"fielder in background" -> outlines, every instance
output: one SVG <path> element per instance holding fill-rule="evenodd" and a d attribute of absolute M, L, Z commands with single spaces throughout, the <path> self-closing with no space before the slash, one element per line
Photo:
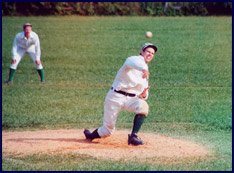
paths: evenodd
<path fill-rule="evenodd" d="M 150 87 L 148 84 L 149 75 L 148 64 L 153 58 L 157 51 L 157 47 L 150 43 L 145 43 L 143 46 L 139 56 L 134 56 L 128 57 L 123 65 L 118 72 L 113 83 L 111 88 L 108 93 L 105 100 L 104 109 L 104 113 L 103 126 L 93 131 L 92 133 L 87 129 L 84 130 L 84 134 L 86 138 L 92 140 L 96 138 L 100 138 L 110 136 L 115 130 L 115 126 L 118 115 L 121 109 L 132 112 L 136 113 L 133 123 L 133 128 L 131 134 L 128 135 L 128 144 L 137 145 L 141 145 L 145 142 L 139 138 L 137 134 L 141 127 L 149 111 L 149 107 L 146 101 L 148 97 L 148 90 Z"/>
<path fill-rule="evenodd" d="M 29 23 L 27 23 L 23 25 L 23 32 L 18 33 L 15 38 L 13 43 L 12 52 L 12 58 L 10 66 L 9 77 L 7 82 L 8 84 L 13 82 L 13 77 L 19 63 L 25 54 L 26 53 L 28 53 L 33 61 L 36 67 L 42 83 L 46 82 L 45 81 L 44 78 L 44 74 L 43 67 L 40 60 L 41 53 L 39 37 L 38 36 L 35 32 L 32 31 L 32 25 Z"/>

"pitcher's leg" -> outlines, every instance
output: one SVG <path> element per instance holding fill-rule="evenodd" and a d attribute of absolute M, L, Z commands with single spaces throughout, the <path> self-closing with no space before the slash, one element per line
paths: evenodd
<path fill-rule="evenodd" d="M 92 140 L 96 138 L 105 137 L 109 136 L 114 132 L 115 128 L 115 126 L 118 114 L 121 108 L 121 104 L 122 104 L 123 100 L 122 98 L 118 96 L 110 90 L 107 95 L 105 101 L 104 107 L 104 111 L 103 126 L 94 130 L 92 133 L 88 130 L 86 129 L 85 128 L 84 133 L 87 139 L 91 139 Z"/>
<path fill-rule="evenodd" d="M 136 114 L 133 122 L 133 127 L 131 135 L 132 134 L 137 134 L 139 131 L 146 117 L 145 115 L 141 114 Z"/>
<path fill-rule="evenodd" d="M 101 137 L 105 137 L 109 136 L 114 133 L 115 129 L 115 126 L 118 115 L 121 108 L 120 103 L 115 101 L 114 101 L 109 100 L 105 102 L 104 109 L 104 113 L 103 126 L 98 129 L 98 132 Z"/>
<path fill-rule="evenodd" d="M 135 98 L 137 99 L 130 99 L 128 103 L 126 105 L 126 109 L 129 110 L 134 111 L 136 114 L 133 122 L 133 126 L 131 134 L 128 135 L 128 144 L 139 145 L 145 144 L 144 143 L 144 141 L 138 138 L 137 134 L 139 131 L 148 113 L 149 107 L 146 101 L 141 99 Z"/>

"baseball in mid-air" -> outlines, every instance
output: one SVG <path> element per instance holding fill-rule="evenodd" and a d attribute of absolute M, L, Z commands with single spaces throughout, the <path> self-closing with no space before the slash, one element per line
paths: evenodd
<path fill-rule="evenodd" d="M 147 38 L 151 38 L 153 36 L 152 33 L 153 32 L 147 31 L 145 34 L 146 39 Z"/>

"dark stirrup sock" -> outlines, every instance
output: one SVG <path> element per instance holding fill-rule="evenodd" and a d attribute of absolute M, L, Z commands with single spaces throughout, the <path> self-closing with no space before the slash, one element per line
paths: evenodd
<path fill-rule="evenodd" d="M 9 75 L 9 79 L 7 80 L 12 81 L 13 79 L 13 77 L 16 70 L 11 68 L 10 67 Z"/>
<path fill-rule="evenodd" d="M 143 123 L 145 118 L 146 118 L 146 116 L 142 114 L 136 114 L 134 120 L 133 125 L 132 134 L 137 134 L 141 127 Z"/>
<path fill-rule="evenodd" d="M 41 79 L 41 81 L 44 81 L 44 70 L 42 69 L 38 70 L 37 70 L 39 75 Z"/>

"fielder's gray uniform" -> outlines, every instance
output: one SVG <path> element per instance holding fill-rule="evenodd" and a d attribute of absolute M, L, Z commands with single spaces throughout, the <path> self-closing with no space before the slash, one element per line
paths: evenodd
<path fill-rule="evenodd" d="M 16 59 L 16 63 L 10 65 L 10 68 L 13 69 L 17 69 L 17 67 L 19 63 L 25 54 L 26 53 L 28 53 L 33 61 L 35 65 L 38 70 L 43 69 L 43 68 L 42 64 L 38 65 L 34 62 L 37 60 L 40 60 L 41 53 L 39 37 L 38 36 L 35 32 L 31 31 L 30 33 L 30 37 L 27 39 L 24 34 L 24 32 L 21 32 L 17 34 L 14 40 L 12 48 L 12 59 Z"/>
<path fill-rule="evenodd" d="M 144 89 L 148 87 L 148 79 L 142 77 L 143 75 L 142 70 L 148 70 L 148 66 L 145 61 L 143 56 L 139 55 L 140 56 L 132 56 L 127 58 L 125 62 L 118 72 L 114 81 L 112 85 L 112 89 L 110 89 L 106 97 L 104 107 L 104 119 L 103 126 L 97 129 L 98 134 L 102 137 L 106 137 L 110 135 L 114 132 L 117 118 L 118 114 L 121 109 L 136 113 L 137 114 L 142 114 L 147 115 L 149 110 L 149 106 L 145 100 L 148 98 L 148 89 L 147 92 L 147 97 L 144 99 L 137 97 L 142 93 Z M 114 91 L 123 91 L 127 93 L 131 93 L 137 95 L 134 97 L 126 96 Z"/>

